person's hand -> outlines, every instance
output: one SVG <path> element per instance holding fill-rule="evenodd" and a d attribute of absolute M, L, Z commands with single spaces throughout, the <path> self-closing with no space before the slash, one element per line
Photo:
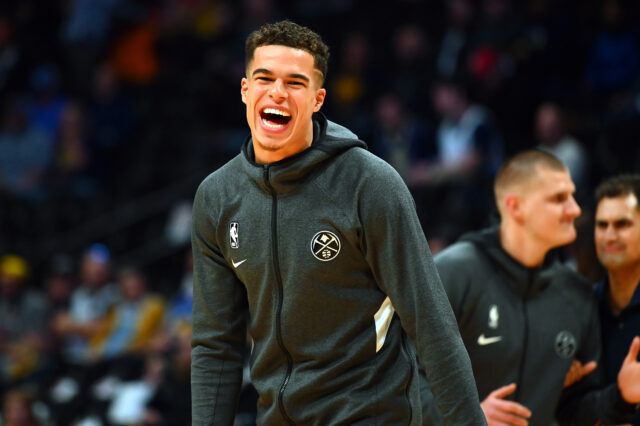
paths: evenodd
<path fill-rule="evenodd" d="M 513 393 L 517 385 L 513 383 L 497 389 L 490 393 L 480 404 L 487 420 L 488 426 L 528 426 L 528 420 L 531 416 L 531 411 L 526 407 L 516 402 L 512 401 L 504 400 L 505 397 Z"/>
<path fill-rule="evenodd" d="M 618 386 L 623 398 L 627 403 L 636 404 L 640 404 L 640 363 L 637 359 L 640 348 L 640 337 L 636 336 L 631 343 L 629 351 L 619 371 L 618 378 Z"/>
<path fill-rule="evenodd" d="M 574 360 L 570 368 L 565 377 L 563 387 L 565 388 L 580 380 L 585 376 L 589 374 L 594 371 L 597 365 L 596 361 L 591 361 L 583 365 L 580 361 Z"/>

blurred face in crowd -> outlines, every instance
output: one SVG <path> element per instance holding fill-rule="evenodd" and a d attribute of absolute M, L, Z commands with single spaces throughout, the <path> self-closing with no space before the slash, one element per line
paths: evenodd
<path fill-rule="evenodd" d="M 598 258 L 604 267 L 609 270 L 640 265 L 640 214 L 637 197 L 631 193 L 625 195 L 601 198 L 596 211 L 594 236 Z"/>
<path fill-rule="evenodd" d="M 456 122 L 461 118 L 466 109 L 467 105 L 466 101 L 460 91 L 452 85 L 446 84 L 440 84 L 434 89 L 433 98 L 434 105 L 436 112 L 444 118 L 451 121 Z"/>
<path fill-rule="evenodd" d="M 108 263 L 95 259 L 93 255 L 87 254 L 83 259 L 81 270 L 82 283 L 92 288 L 97 288 L 108 281 L 110 272 L 110 268 Z"/>
<path fill-rule="evenodd" d="M 571 243 L 576 237 L 576 230 L 574 224 L 575 219 L 581 214 L 581 210 L 574 198 L 575 187 L 567 171 L 558 171 L 542 166 L 538 166 L 536 174 L 528 184 L 524 186 L 520 192 L 520 199 L 521 219 L 528 235 L 548 249 Z"/>
<path fill-rule="evenodd" d="M 539 109 L 536 116 L 536 134 L 539 140 L 544 144 L 552 145 L 558 142 L 562 138 L 564 130 L 563 131 L 562 118 L 560 112 L 555 106 L 549 104 L 541 106 Z"/>
<path fill-rule="evenodd" d="M 278 45 L 265 45 L 257 48 L 252 59 L 247 66 L 247 76 L 241 80 L 241 92 L 242 100 L 246 105 L 247 120 L 251 131 L 256 161 L 263 164 L 275 162 L 304 150 L 311 145 L 313 138 L 312 114 L 320 110 L 327 92 L 321 86 L 323 78 L 322 74 L 314 65 L 314 58 L 310 53 L 304 50 Z"/>
<path fill-rule="evenodd" d="M 124 299 L 128 301 L 137 301 L 146 293 L 146 282 L 144 277 L 138 272 L 131 270 L 124 270 L 118 276 L 118 282 Z"/>

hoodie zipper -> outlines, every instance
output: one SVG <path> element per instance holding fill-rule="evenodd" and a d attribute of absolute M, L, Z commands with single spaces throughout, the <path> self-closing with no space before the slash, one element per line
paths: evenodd
<path fill-rule="evenodd" d="M 291 355 L 285 347 L 282 336 L 281 317 L 283 302 L 283 287 L 281 273 L 279 265 L 278 245 L 277 212 L 277 194 L 275 190 L 272 186 L 269 179 L 269 166 L 264 164 L 264 181 L 272 196 L 271 228 L 272 238 L 273 263 L 277 285 L 277 291 L 276 326 L 276 336 L 279 347 L 284 354 L 287 360 L 287 368 L 285 377 L 284 377 L 278 394 L 277 403 L 281 414 L 286 421 L 291 425 L 296 425 L 286 413 L 283 400 L 284 391 L 290 379 L 293 363 Z"/>
<path fill-rule="evenodd" d="M 519 368 L 517 379 L 517 385 L 514 396 L 514 401 L 519 401 L 521 392 L 519 390 L 523 388 L 522 381 L 523 377 L 526 358 L 528 338 L 528 328 L 529 330 L 527 307 L 528 294 L 533 280 L 533 274 L 529 270 L 528 275 L 527 285 L 525 289 L 525 293 L 522 302 L 522 308 L 524 320 L 524 327 L 523 338 L 522 355 Z"/>

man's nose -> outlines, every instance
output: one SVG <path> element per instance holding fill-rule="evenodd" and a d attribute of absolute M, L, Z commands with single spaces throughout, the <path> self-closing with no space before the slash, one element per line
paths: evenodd
<path fill-rule="evenodd" d="M 581 208 L 580 207 L 573 196 L 571 196 L 568 202 L 569 204 L 567 209 L 569 213 L 570 214 L 574 217 L 576 217 L 580 216 L 581 212 Z"/>
<path fill-rule="evenodd" d="M 617 238 L 617 234 L 615 226 L 614 227 L 612 223 L 609 223 L 604 230 L 604 234 L 605 240 L 609 241 L 616 240 Z"/>
<path fill-rule="evenodd" d="M 275 100 L 279 100 L 283 99 L 287 97 L 287 94 L 286 89 L 284 83 L 281 79 L 276 79 L 273 84 L 270 90 L 270 96 Z"/>

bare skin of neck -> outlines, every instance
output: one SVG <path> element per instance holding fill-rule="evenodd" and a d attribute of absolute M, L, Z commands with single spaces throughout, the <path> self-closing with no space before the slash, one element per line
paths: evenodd
<path fill-rule="evenodd" d="M 503 222 L 500 231 L 500 238 L 503 249 L 512 257 L 526 267 L 531 268 L 540 266 L 544 261 L 546 255 L 550 248 L 546 247 L 542 247 L 539 243 L 528 238 L 513 225 L 507 222 Z"/>
<path fill-rule="evenodd" d="M 613 312 L 617 315 L 629 304 L 633 296 L 637 286 L 640 281 L 640 264 L 629 267 L 611 270 L 608 271 L 609 287 L 607 297 L 610 306 Z"/>

